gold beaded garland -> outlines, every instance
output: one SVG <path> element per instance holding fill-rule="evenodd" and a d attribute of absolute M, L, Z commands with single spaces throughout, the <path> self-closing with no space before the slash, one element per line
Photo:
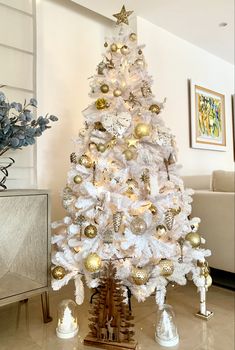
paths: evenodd
<path fill-rule="evenodd" d="M 129 35 L 129 39 L 132 41 L 136 41 L 137 39 L 137 34 L 133 32 L 134 33 L 132 33 Z"/>
<path fill-rule="evenodd" d="M 111 44 L 110 48 L 112 52 L 116 52 L 118 50 L 118 46 L 114 43 L 112 44 Z"/>
<path fill-rule="evenodd" d="M 108 93 L 109 89 L 109 86 L 106 84 L 102 84 L 100 88 L 101 92 L 104 93 Z"/>
<path fill-rule="evenodd" d="M 137 139 L 138 137 L 138 139 L 143 137 L 151 135 L 150 134 L 150 126 L 148 124 L 144 123 L 138 123 L 136 126 L 134 132 Z"/>
<path fill-rule="evenodd" d="M 76 175 L 76 177 L 75 175 L 73 179 L 74 183 L 79 184 L 81 184 L 83 180 L 82 176 L 78 175 Z"/>
<path fill-rule="evenodd" d="M 79 159 L 79 164 L 86 167 L 86 168 L 90 168 L 92 166 L 92 162 L 90 158 L 89 156 L 88 158 L 88 156 L 84 154 L 85 155 L 82 155 Z"/>
<path fill-rule="evenodd" d="M 90 253 L 86 258 L 84 262 L 84 265 L 87 270 L 92 273 L 97 272 L 98 272 L 101 266 L 102 261 L 98 254 L 94 253 Z"/>
<path fill-rule="evenodd" d="M 84 230 L 84 233 L 87 238 L 92 238 L 96 237 L 97 233 L 97 229 L 96 226 L 95 226 L 91 224 L 87 226 L 86 226 Z"/>
<path fill-rule="evenodd" d="M 122 95 L 122 91 L 118 88 L 117 88 L 113 91 L 113 95 L 116 97 L 120 97 Z"/>
<path fill-rule="evenodd" d="M 153 113 L 159 114 L 161 110 L 159 106 L 156 104 L 152 104 L 149 108 L 149 110 Z"/>
<path fill-rule="evenodd" d="M 149 278 L 149 274 L 147 270 L 144 268 L 133 267 L 132 270 L 131 275 L 133 282 L 137 285 L 145 285 Z"/>
<path fill-rule="evenodd" d="M 97 145 L 97 150 L 102 153 L 106 151 L 107 147 L 105 144 L 100 143 L 98 144 Z"/>
<path fill-rule="evenodd" d="M 174 266 L 173 261 L 172 261 L 168 259 L 164 259 L 159 262 L 160 272 L 161 276 L 165 276 L 166 277 L 171 275 L 174 271 Z"/>
<path fill-rule="evenodd" d="M 198 233 L 194 232 L 190 232 L 192 233 L 188 233 L 185 238 L 190 243 L 193 248 L 196 248 L 200 246 L 201 242 L 201 237 Z"/>
<path fill-rule="evenodd" d="M 60 280 L 64 278 L 66 274 L 66 269 L 65 271 L 64 267 L 60 266 L 56 266 L 55 269 L 54 267 L 51 273 L 53 278 L 57 280 Z"/>

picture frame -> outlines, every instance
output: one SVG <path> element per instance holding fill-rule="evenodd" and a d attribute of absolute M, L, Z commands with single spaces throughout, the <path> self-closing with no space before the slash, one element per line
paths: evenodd
<path fill-rule="evenodd" d="M 192 148 L 208 150 L 222 151 L 226 151 L 226 127 L 225 104 L 225 94 L 214 91 L 200 84 L 191 80 L 189 81 L 190 89 L 190 145 Z"/>

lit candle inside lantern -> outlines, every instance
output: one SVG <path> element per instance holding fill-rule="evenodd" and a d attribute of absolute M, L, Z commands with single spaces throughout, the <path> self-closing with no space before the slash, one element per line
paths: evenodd
<path fill-rule="evenodd" d="M 78 332 L 78 326 L 76 318 L 72 315 L 72 311 L 69 307 L 67 305 L 63 311 L 63 315 L 60 316 L 58 320 L 58 326 L 56 330 L 57 336 L 60 338 L 71 338 L 75 336 Z"/>

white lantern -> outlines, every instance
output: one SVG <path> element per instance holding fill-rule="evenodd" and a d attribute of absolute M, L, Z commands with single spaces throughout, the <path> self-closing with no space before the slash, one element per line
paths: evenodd
<path fill-rule="evenodd" d="M 58 311 L 57 316 L 58 321 L 56 331 L 56 333 L 59 338 L 66 339 L 74 337 L 78 332 L 79 326 L 78 328 L 77 317 L 77 306 L 75 302 L 71 300 L 67 299 L 61 302 L 58 307 Z"/>
<path fill-rule="evenodd" d="M 156 341 L 157 342 L 162 346 L 168 347 L 175 346 L 177 345 L 179 341 L 179 337 L 176 325 L 175 315 L 173 309 L 170 305 L 164 304 L 162 308 L 158 310 L 156 329 L 155 337 Z"/>

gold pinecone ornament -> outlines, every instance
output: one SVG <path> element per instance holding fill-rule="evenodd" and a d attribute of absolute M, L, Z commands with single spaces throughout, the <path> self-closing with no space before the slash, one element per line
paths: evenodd
<path fill-rule="evenodd" d="M 170 209 L 168 209 L 165 214 L 165 222 L 166 226 L 169 231 L 172 230 L 174 223 L 174 216 L 175 216 L 172 210 Z"/>
<path fill-rule="evenodd" d="M 118 211 L 117 212 L 113 214 L 113 223 L 114 231 L 117 232 L 118 232 L 122 223 L 123 213 L 124 212 Z"/>
<path fill-rule="evenodd" d="M 77 163 L 78 160 L 75 152 L 72 152 L 70 155 L 70 162 L 74 164 L 78 164 Z"/>

